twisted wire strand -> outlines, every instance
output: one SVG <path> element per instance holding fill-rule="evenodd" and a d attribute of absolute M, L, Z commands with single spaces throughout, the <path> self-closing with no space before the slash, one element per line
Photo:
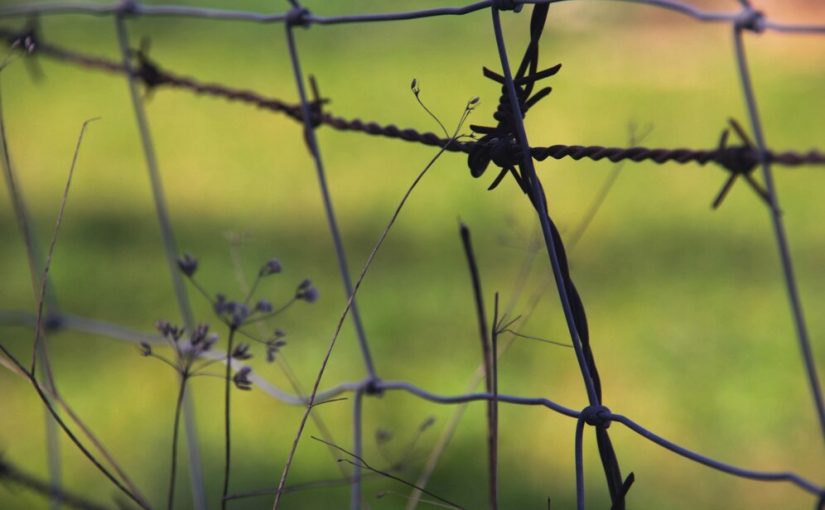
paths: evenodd
<path fill-rule="evenodd" d="M 139 56 L 139 66 L 128 70 L 120 63 L 106 58 L 78 52 L 43 41 L 31 30 L 16 30 L 0 27 L 0 36 L 10 44 L 28 37 L 35 41 L 34 55 L 41 55 L 63 62 L 87 68 L 117 74 L 131 73 L 151 90 L 161 87 L 186 90 L 198 95 L 208 96 L 250 105 L 257 108 L 283 114 L 298 122 L 302 122 L 300 105 L 269 97 L 253 90 L 232 87 L 219 83 L 205 83 L 193 77 L 181 75 L 161 68 L 144 56 Z M 723 165 L 730 150 L 741 151 L 746 162 L 759 162 L 757 151 L 737 147 L 722 149 L 615 147 L 556 144 L 546 147 L 531 147 L 530 152 L 532 157 L 538 161 L 569 158 L 577 161 L 583 159 L 598 161 L 605 159 L 615 163 L 621 161 L 688 164 L 693 163 L 704 165 L 711 162 Z M 346 118 L 315 108 L 313 113 L 314 121 L 340 131 L 356 132 L 434 147 L 445 148 L 450 152 L 468 153 L 481 142 L 472 141 L 452 142 L 433 133 L 355 118 Z M 807 165 L 825 165 L 825 151 L 812 149 L 806 152 L 788 151 L 780 152 L 766 151 L 765 158 L 773 164 L 793 167 Z M 508 152 L 516 159 L 520 150 L 517 144 L 509 142 Z"/>

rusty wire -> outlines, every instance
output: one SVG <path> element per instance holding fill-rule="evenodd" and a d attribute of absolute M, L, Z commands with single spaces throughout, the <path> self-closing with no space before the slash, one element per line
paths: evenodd
<path fill-rule="evenodd" d="M 746 166 L 752 166 L 760 160 L 756 149 L 743 150 L 741 146 L 708 149 L 627 147 L 611 147 L 596 145 L 554 144 L 546 147 L 530 147 L 530 155 L 539 162 L 551 158 L 557 160 L 568 158 L 575 160 L 650 162 L 658 164 L 671 163 L 685 164 L 692 163 L 703 165 L 714 163 L 724 166 L 735 150 Z M 276 113 L 281 113 L 298 122 L 302 122 L 300 105 L 264 95 L 254 90 L 238 88 L 219 83 L 209 83 L 165 69 L 142 52 L 134 51 L 136 64 L 129 71 L 150 90 L 164 88 L 185 90 L 196 94 L 244 104 Z M 313 111 L 313 122 L 340 131 L 348 131 L 410 142 L 428 146 L 445 148 L 449 152 L 470 153 L 481 141 L 455 141 L 450 144 L 449 140 L 433 133 L 355 118 L 345 118 L 318 108 Z M 58 61 L 91 69 L 117 74 L 126 74 L 127 70 L 119 61 L 75 51 L 44 41 L 40 35 L 31 29 L 16 30 L 0 26 L 0 36 L 10 44 L 30 37 L 36 47 L 33 55 L 42 55 Z M 825 165 L 825 151 L 812 149 L 805 152 L 791 151 L 776 152 L 768 150 L 764 155 L 771 163 L 784 166 Z M 516 158 L 520 150 L 516 143 L 510 143 L 509 152 Z"/>

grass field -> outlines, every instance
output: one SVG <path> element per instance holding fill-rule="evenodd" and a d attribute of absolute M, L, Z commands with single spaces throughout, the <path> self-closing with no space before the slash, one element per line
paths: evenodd
<path fill-rule="evenodd" d="M 717 166 L 628 164 L 590 227 L 571 252 L 572 273 L 587 308 L 592 341 L 608 407 L 691 449 L 743 467 L 796 472 L 822 482 L 821 440 L 793 329 L 768 211 L 741 182 L 716 212 L 709 207 L 726 176 Z M 158 89 L 146 103 L 178 246 L 200 257 L 199 280 L 211 291 L 241 297 L 239 276 L 250 278 L 268 257 L 279 257 L 285 271 L 262 284 L 259 295 L 283 303 L 302 279 L 311 278 L 322 294 L 317 304 L 298 304 L 274 324 L 289 334 L 283 354 L 305 388 L 310 388 L 345 301 L 311 159 L 304 147 L 300 125 L 285 117 L 183 92 Z M 14 62 L 0 76 L 9 148 L 42 247 L 49 240 L 80 124 L 89 117 L 103 117 L 88 128 L 50 273 L 63 311 L 151 332 L 157 319 L 179 320 L 125 80 L 39 58 L 46 80 L 33 84 L 21 59 Z M 537 255 L 525 286 L 515 285 L 538 227 L 530 204 L 511 180 L 487 193 L 494 171 L 472 180 L 463 155 L 445 154 L 416 189 L 365 280 L 358 300 L 380 377 L 412 382 L 438 394 L 461 394 L 481 359 L 470 282 L 458 234 L 459 218 L 473 231 L 488 306 L 496 290 L 513 315 L 527 314 L 538 291 L 542 297 L 534 312 L 517 325 L 523 334 L 567 342 L 565 323 L 545 257 Z M 568 2 L 553 6 L 541 49 L 544 66 L 563 63 L 552 94 L 526 116 L 531 144 L 626 145 L 630 123 L 653 126 L 646 146 L 712 148 L 730 116 L 747 123 L 728 28 L 621 2 Z M 426 104 L 451 128 L 470 97 L 482 98 L 469 123 L 489 124 L 501 91 L 481 74 L 481 66 L 499 69 L 489 14 L 398 23 L 315 27 L 297 32 L 304 71 L 316 76 L 330 112 L 434 132 L 439 128 L 416 103 L 408 84 L 417 78 Z M 63 331 L 49 339 L 50 355 L 60 390 L 158 506 L 165 496 L 176 382 L 174 373 L 127 342 Z M 129 22 L 133 43 L 150 36 L 152 58 L 170 70 L 295 101 L 296 95 L 282 26 L 155 18 Z M 436 150 L 413 144 L 320 128 L 318 135 L 351 269 L 357 274 L 403 193 Z M 771 148 L 804 150 L 825 145 L 825 37 L 767 34 L 745 38 L 767 138 Z M 630 508 L 811 508 L 812 497 L 787 484 L 763 484 L 732 478 L 672 455 L 616 424 L 611 431 L 622 468 L 637 475 L 627 500 Z M 561 508 L 574 507 L 573 420 L 542 409 L 501 405 L 501 508 Z M 825 366 L 825 241 L 821 228 L 823 168 L 774 169 L 818 366 Z M 254 391 L 233 393 L 233 493 L 275 486 L 303 410 Z M 424 419 L 436 417 L 399 475 L 413 481 L 454 410 L 400 394 L 365 400 L 365 458 L 381 466 L 398 459 Z M 573 350 L 517 338 L 499 363 L 501 393 L 550 398 L 578 410 L 587 404 Z M 471 509 L 486 506 L 485 406 L 471 405 L 428 488 Z M 0 453 L 18 467 L 46 477 L 43 408 L 23 379 L 1 370 Z M 573 232 L 613 165 L 566 160 L 538 163 L 553 217 L 565 236 Z M 0 205 L 0 309 L 35 310 L 24 245 L 6 191 Z M 203 377 L 192 382 L 210 500 L 219 498 L 223 463 L 223 382 Z M 113 22 L 106 17 L 56 16 L 42 19 L 45 40 L 117 59 Z M 114 490 L 68 442 L 62 443 L 65 487 L 109 503 Z M 338 462 L 308 435 L 317 433 L 311 424 L 300 444 L 290 483 L 340 477 Z M 321 387 L 364 377 L 353 328 L 346 326 Z M 349 503 L 347 486 L 294 493 L 284 499 L 285 508 L 343 508 Z M 592 434 L 585 435 L 585 459 L 588 509 L 609 506 Z M 365 496 L 372 509 L 403 508 L 408 488 L 378 478 L 365 482 Z M 317 408 L 339 445 L 351 447 L 351 405 L 342 401 Z M 307 4 L 317 14 L 389 10 L 401 5 L 363 1 Z M 33 333 L 22 326 L 1 326 L 0 343 L 29 360 Z M 46 508 L 44 498 L 0 484 L 0 508 Z M 511 59 L 523 52 L 529 16 L 504 15 Z M 783 19 L 825 23 L 822 12 L 783 2 Z M 251 366 L 283 390 L 290 384 L 257 350 Z M 190 288 L 197 319 L 216 324 L 209 305 Z M 178 509 L 192 504 L 182 456 Z M 269 508 L 269 497 L 237 501 L 231 508 Z M 274 9 L 270 2 L 231 2 L 232 9 Z M 394 432 L 383 452 L 372 438 L 379 428 Z"/>

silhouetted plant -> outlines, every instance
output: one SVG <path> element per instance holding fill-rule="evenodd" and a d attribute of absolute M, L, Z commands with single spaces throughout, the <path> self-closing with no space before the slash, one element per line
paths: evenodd
<path fill-rule="evenodd" d="M 222 508 L 226 508 L 231 468 L 231 383 L 241 390 L 251 390 L 252 382 L 249 378 L 253 368 L 246 366 L 241 367 L 232 376 L 232 360 L 246 361 L 254 357 L 248 343 L 235 343 L 235 334 L 241 334 L 252 341 L 265 345 L 266 361 L 273 363 L 279 350 L 286 345 L 285 334 L 282 329 L 275 329 L 270 337 L 263 339 L 242 330 L 245 325 L 273 318 L 286 310 L 298 300 L 313 304 L 319 297 L 319 292 L 309 279 L 304 279 L 297 287 L 292 297 L 279 307 L 274 307 L 271 301 L 266 299 L 258 299 L 254 306 L 249 306 L 263 278 L 282 273 L 282 266 L 278 258 L 271 258 L 260 267 L 245 297 L 241 300 L 229 300 L 224 293 L 216 293 L 214 300 L 210 294 L 195 278 L 198 267 L 198 260 L 191 254 L 185 253 L 177 259 L 178 268 L 211 304 L 215 314 L 228 328 L 225 362 L 225 402 L 224 413 L 225 435 L 225 454 Z"/>

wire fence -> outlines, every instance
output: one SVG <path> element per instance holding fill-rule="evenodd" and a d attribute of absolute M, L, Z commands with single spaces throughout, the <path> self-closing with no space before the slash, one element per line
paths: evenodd
<path fill-rule="evenodd" d="M 637 162 L 718 164 L 731 174 L 713 204 L 718 207 L 737 178 L 746 182 L 765 204 L 770 216 L 796 334 L 816 415 L 825 439 L 825 405 L 798 289 L 772 170 L 774 166 L 825 165 L 825 153 L 818 150 L 777 152 L 768 147 L 756 102 L 743 40 L 744 33 L 760 34 L 764 32 L 825 34 L 825 25 L 795 25 L 776 22 L 744 0 L 736 12 L 709 12 L 681 2 L 665 0 L 630 0 L 626 1 L 676 12 L 702 22 L 726 24 L 731 29 L 733 49 L 753 140 L 736 121 L 723 134 L 717 147 L 706 149 L 560 145 L 532 146 L 522 121 L 528 110 L 549 94 L 549 87 L 539 88 L 539 82 L 556 74 L 559 66 L 542 69 L 539 63 L 539 42 L 545 31 L 548 8 L 557 1 L 486 0 L 463 6 L 390 13 L 317 16 L 292 0 L 288 10 L 271 14 L 173 5 L 152 6 L 131 0 L 110 4 L 59 3 L 23 5 L 0 8 L 1 19 L 27 18 L 25 28 L 0 28 L 0 37 L 29 56 L 42 56 L 85 68 L 126 76 L 150 179 L 165 252 L 181 315 L 190 331 L 195 325 L 178 257 L 178 250 L 139 85 L 148 90 L 169 88 L 240 103 L 287 116 L 303 125 L 304 140 L 314 163 L 343 286 L 348 301 L 310 393 L 293 395 L 252 374 L 250 382 L 279 400 L 306 408 L 290 453 L 275 489 L 273 509 L 279 507 L 299 440 L 314 407 L 347 392 L 354 394 L 352 452 L 327 443 L 352 457 L 351 508 L 362 508 L 364 471 L 378 472 L 363 459 L 363 400 L 389 392 L 405 392 L 436 404 L 455 404 L 479 401 L 487 403 L 490 508 L 498 508 L 497 444 L 499 404 L 540 406 L 577 420 L 574 440 L 577 508 L 585 508 L 583 437 L 585 426 L 593 428 L 613 510 L 622 510 L 635 476 L 624 476 L 607 428 L 616 422 L 667 450 L 718 471 L 753 480 L 787 482 L 810 494 L 816 508 L 825 508 L 825 486 L 793 472 L 748 469 L 715 460 L 662 437 L 628 417 L 610 410 L 602 399 L 602 383 L 591 347 L 585 308 L 570 273 L 565 245 L 551 215 L 533 160 L 564 158 Z M 480 177 L 491 167 L 499 170 L 490 187 L 494 188 L 505 178 L 514 178 L 535 211 L 589 404 L 583 410 L 571 409 L 551 400 L 498 393 L 497 384 L 497 336 L 507 330 L 496 306 L 492 322 L 486 317 L 480 278 L 475 263 L 469 231 L 462 230 L 466 255 L 472 272 L 484 358 L 486 391 L 451 396 L 435 394 L 404 381 L 380 378 L 358 308 L 357 293 L 367 269 L 389 230 L 389 226 L 357 279 L 350 274 L 320 148 L 315 133 L 320 126 L 430 146 L 444 151 L 465 153 L 472 176 Z M 312 79 L 308 92 L 294 29 L 349 23 L 370 23 L 468 14 L 488 10 L 502 70 L 485 70 L 485 76 L 500 85 L 502 94 L 491 126 L 471 126 L 476 136 L 468 140 L 354 118 L 344 118 L 329 112 Z M 177 74 L 152 59 L 146 50 L 130 48 L 127 20 L 153 17 L 178 17 L 283 24 L 299 102 L 291 103 L 255 92 Z M 77 14 L 112 17 L 117 31 L 121 60 L 112 60 L 50 43 L 36 21 L 42 16 Z M 352 317 L 364 366 L 365 378 L 320 391 L 320 382 L 346 316 Z M 4 322 L 28 323 L 39 330 L 77 329 L 140 342 L 156 341 L 121 327 L 61 313 L 56 303 L 45 298 L 47 313 L 0 315 Z M 500 11 L 521 11 L 530 3 L 529 43 L 515 68 L 501 26 Z M 18 363 L 16 368 L 32 381 L 48 406 L 59 398 L 54 383 L 36 382 L 34 366 L 28 371 Z M 110 479 L 135 505 L 150 507 L 121 474 L 109 474 Z M 206 508 L 198 458 L 190 458 L 196 508 Z M 67 504 L 83 507 L 82 497 L 61 495 L 55 467 L 52 482 L 41 489 Z M 39 483 L 3 463 L 0 472 L 31 487 Z M 190 452 L 197 454 L 191 409 L 186 415 Z M 25 206 L 16 202 L 15 212 L 26 234 Z M 415 489 L 410 508 L 427 489 L 401 480 Z M 14 185 L 10 162 L 5 161 L 7 183 Z M 242 366 L 213 354 L 239 372 Z M 738 138 L 738 144 L 728 144 L 730 129 Z M 451 508 L 460 506 L 448 500 L 440 500 Z M 409 191 L 392 218 L 397 217 Z M 755 178 L 760 168 L 763 185 Z"/>

